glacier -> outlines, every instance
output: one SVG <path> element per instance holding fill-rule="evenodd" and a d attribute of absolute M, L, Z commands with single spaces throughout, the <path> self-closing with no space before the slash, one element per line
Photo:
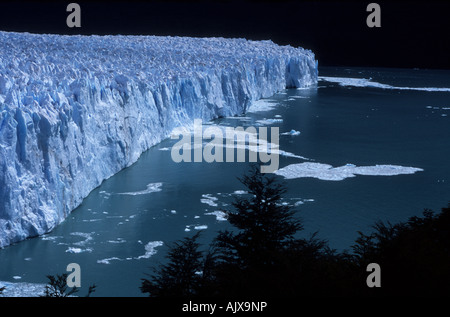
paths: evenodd
<path fill-rule="evenodd" d="M 49 232 L 66 218 L 71 211 L 76 208 L 89 193 L 106 179 L 134 163 L 144 151 L 168 137 L 174 128 L 192 125 L 194 119 L 209 120 L 246 113 L 255 101 L 268 97 L 285 88 L 300 88 L 318 84 L 318 64 L 313 52 L 300 48 L 278 45 L 270 41 L 254 41 L 243 39 L 136 36 L 61 35 L 0 32 L 0 247 Z"/>

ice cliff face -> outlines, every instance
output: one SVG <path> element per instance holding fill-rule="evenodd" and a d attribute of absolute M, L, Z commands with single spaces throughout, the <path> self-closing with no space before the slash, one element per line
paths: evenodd
<path fill-rule="evenodd" d="M 286 87 L 303 87 L 317 82 L 317 64 L 313 53 L 304 49 L 277 45 L 270 41 L 257 42 L 240 39 L 137 36 L 76 36 L 42 35 L 0 32 L 0 247 L 50 231 L 78 206 L 87 195 L 104 180 L 136 161 L 141 153 L 168 136 L 174 127 L 192 124 L 194 118 L 205 120 L 243 113 L 253 101 L 269 96 Z"/>

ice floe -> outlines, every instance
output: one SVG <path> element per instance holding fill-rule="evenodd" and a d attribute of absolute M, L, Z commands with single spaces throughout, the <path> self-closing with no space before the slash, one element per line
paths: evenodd
<path fill-rule="evenodd" d="M 196 230 L 205 230 L 209 227 L 207 225 L 191 224 L 190 225 L 186 225 L 184 231 L 186 232 L 190 232 L 192 228 Z"/>
<path fill-rule="evenodd" d="M 290 98 L 299 99 L 308 99 L 311 97 L 305 96 L 293 95 L 295 96 L 290 96 Z"/>
<path fill-rule="evenodd" d="M 210 212 L 203 214 L 206 215 L 211 215 L 215 216 L 217 221 L 225 221 L 227 220 L 226 213 L 222 211 L 217 210 L 217 211 Z"/>
<path fill-rule="evenodd" d="M 144 190 L 133 192 L 116 193 L 119 195 L 133 195 L 131 196 L 148 194 L 155 192 L 158 192 L 162 190 L 161 188 L 162 184 L 163 183 L 157 182 L 159 183 L 152 183 L 148 184 L 146 189 Z"/>
<path fill-rule="evenodd" d="M 356 166 L 352 164 L 348 164 L 338 167 L 334 167 L 328 164 L 305 162 L 306 163 L 292 164 L 282 168 L 275 172 L 278 175 L 285 177 L 286 179 L 303 178 L 307 177 L 321 179 L 319 180 L 338 181 L 358 175 L 387 176 L 391 176 L 405 174 L 412 174 L 419 171 L 424 171 L 420 168 L 399 166 L 395 165 L 386 165 L 364 166 Z"/>
<path fill-rule="evenodd" d="M 137 257 L 136 259 L 140 259 L 149 258 L 153 255 L 157 253 L 157 250 L 154 249 L 156 248 L 163 245 L 164 243 L 161 241 L 150 241 L 152 242 L 148 242 L 145 246 L 145 254 Z"/>
<path fill-rule="evenodd" d="M 277 123 L 282 123 L 283 121 L 283 119 L 277 118 L 268 118 L 270 119 L 265 118 L 261 120 L 256 120 L 256 124 L 259 125 L 269 125 Z"/>
<path fill-rule="evenodd" d="M 217 202 L 218 198 L 213 196 L 210 194 L 203 194 L 202 197 L 204 197 L 200 199 L 201 203 L 207 204 L 208 205 L 214 207 L 218 206 L 216 200 Z"/>
<path fill-rule="evenodd" d="M 218 147 L 230 148 L 234 150 L 246 150 L 258 153 L 266 153 L 277 154 L 282 156 L 296 158 L 304 160 L 311 160 L 311 159 L 289 152 L 280 149 L 279 145 L 264 139 L 265 138 L 258 138 L 258 133 L 246 130 L 238 130 L 234 129 L 233 133 L 223 133 L 226 139 L 225 144 L 214 144 Z M 275 121 L 282 122 L 282 119 L 276 118 L 274 119 L 270 119 Z"/>
<path fill-rule="evenodd" d="M 83 249 L 83 248 L 70 247 L 64 252 L 69 253 L 74 253 L 74 254 L 86 252 L 91 252 L 94 250 L 91 248 L 87 248 Z"/>
<path fill-rule="evenodd" d="M 73 232 L 69 235 L 81 237 L 85 239 L 83 240 L 72 244 L 78 246 L 83 246 L 85 245 L 93 239 L 92 237 L 93 233 L 75 232 Z"/>
<path fill-rule="evenodd" d="M 165 244 L 161 241 L 151 241 L 146 244 L 144 248 L 145 250 L 145 254 L 135 257 L 129 257 L 125 258 L 113 257 L 97 260 L 98 265 L 99 264 L 110 264 L 112 260 L 113 261 L 121 261 L 138 260 L 150 258 L 152 256 L 157 253 L 157 252 L 156 248 Z M 142 241 L 139 240 L 138 243 L 142 244 Z"/>
<path fill-rule="evenodd" d="M 125 243 L 126 241 L 125 239 L 121 238 L 116 238 L 116 240 L 109 240 L 106 242 L 114 244 Z"/>
<path fill-rule="evenodd" d="M 239 120 L 246 121 L 251 121 L 252 119 L 251 117 L 245 116 L 230 116 L 225 118 L 228 119 Z"/>
<path fill-rule="evenodd" d="M 287 132 L 281 133 L 281 135 L 287 135 L 296 136 L 301 134 L 301 132 L 293 129 L 291 131 Z"/>
<path fill-rule="evenodd" d="M 433 92 L 450 92 L 450 88 L 442 87 L 407 87 L 393 86 L 372 81 L 371 79 L 359 78 L 335 77 L 319 76 L 319 81 L 325 81 L 330 82 L 337 83 L 341 86 L 348 87 L 365 87 L 386 89 L 401 90 L 426 91 Z"/>
<path fill-rule="evenodd" d="M 110 264 L 111 261 L 121 261 L 123 260 L 117 257 L 109 257 L 111 258 L 100 259 L 102 260 L 97 260 L 97 263 L 100 264 Z"/>

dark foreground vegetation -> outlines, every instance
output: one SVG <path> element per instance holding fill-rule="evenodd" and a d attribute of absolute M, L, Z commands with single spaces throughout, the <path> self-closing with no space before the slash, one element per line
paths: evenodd
<path fill-rule="evenodd" d="M 393 225 L 380 222 L 375 224 L 373 233 L 367 235 L 360 232 L 351 252 L 337 252 L 329 247 L 326 241 L 318 239 L 315 235 L 307 239 L 298 237 L 303 225 L 291 207 L 280 202 L 287 189 L 273 177 L 260 173 L 256 167 L 240 180 L 248 188 L 248 198 L 237 198 L 233 204 L 234 210 L 226 212 L 229 222 L 237 230 L 220 232 L 210 246 L 202 246 L 198 241 L 199 233 L 175 243 L 170 247 L 166 264 L 154 269 L 153 273 L 142 279 L 141 291 L 152 297 L 191 297 L 202 296 L 245 298 L 252 297 L 348 296 L 450 296 L 450 205 L 438 214 L 426 209 L 421 217 L 412 217 L 406 222 Z M 381 287 L 369 287 L 366 281 L 371 273 L 367 268 L 370 263 L 377 263 L 380 268 L 379 282 Z"/>

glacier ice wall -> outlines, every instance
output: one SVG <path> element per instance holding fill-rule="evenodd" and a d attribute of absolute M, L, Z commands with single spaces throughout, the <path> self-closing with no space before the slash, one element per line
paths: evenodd
<path fill-rule="evenodd" d="M 252 41 L 240 39 L 139 36 L 69 36 L 0 32 L 0 247 L 48 232 L 63 220 L 95 188 L 104 180 L 136 161 L 143 151 L 168 137 L 173 128 L 192 124 L 194 118 L 209 120 L 221 116 L 241 114 L 256 100 L 269 96 L 286 87 L 302 87 L 317 83 L 317 62 L 311 51 L 289 46 L 279 46 L 270 41 Z"/>

